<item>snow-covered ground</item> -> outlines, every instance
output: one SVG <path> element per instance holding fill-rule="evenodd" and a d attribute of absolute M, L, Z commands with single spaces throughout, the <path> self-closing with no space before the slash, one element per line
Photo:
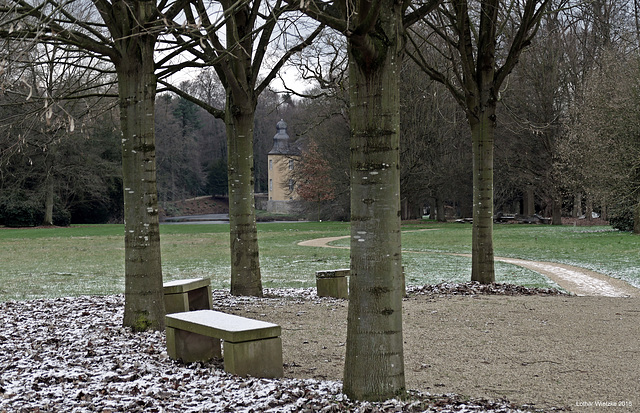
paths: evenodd
<path fill-rule="evenodd" d="M 130 412 L 134 411 L 155 412 L 370 412 L 427 411 L 450 412 L 520 412 L 506 401 L 471 400 L 453 395 L 432 396 L 424 393 L 411 392 L 411 397 L 404 401 L 392 400 L 381 403 L 353 402 L 341 393 L 341 383 L 333 381 L 283 379 L 273 380 L 232 376 L 224 372 L 220 363 L 196 363 L 187 365 L 168 359 L 163 332 L 135 333 L 122 326 L 123 296 L 81 297 L 0 303 L 0 412 Z M 232 305 L 234 298 L 218 292 L 215 303 Z M 293 294 L 311 294 L 307 291 L 297 291 Z"/>

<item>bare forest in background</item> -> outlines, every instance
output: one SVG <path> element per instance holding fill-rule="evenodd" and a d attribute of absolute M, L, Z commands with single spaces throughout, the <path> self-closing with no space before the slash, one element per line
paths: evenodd
<path fill-rule="evenodd" d="M 640 195 L 638 178 L 639 46 L 638 10 L 636 2 L 613 0 L 574 4 L 555 0 L 542 20 L 535 39 L 519 57 L 520 61 L 500 90 L 495 140 L 494 209 L 496 213 L 545 216 L 560 224 L 560 217 L 600 217 L 630 231 Z M 0 223 L 10 226 L 123 221 L 118 124 L 113 75 L 104 70 L 105 63 L 63 49 L 21 45 L 22 67 L 2 67 L 3 86 L 0 103 Z M 404 59 L 401 76 L 401 200 L 403 220 L 428 216 L 440 220 L 471 216 L 472 198 L 471 146 L 464 113 L 442 85 L 428 78 L 408 57 Z M 267 156 L 278 119 L 287 120 L 290 137 L 315 142 L 333 186 L 331 199 L 310 201 L 300 212 L 310 218 L 347 220 L 349 216 L 349 101 L 345 58 L 316 58 L 326 66 L 314 66 L 312 55 L 344 54 L 345 44 L 333 35 L 293 59 L 310 84 L 304 97 L 268 90 L 259 98 L 254 125 L 254 191 L 259 194 L 267 191 Z M 199 196 L 227 194 L 225 123 L 188 101 L 170 92 L 159 92 L 156 102 L 158 196 L 161 207 L 171 213 L 171 202 Z M 180 87 L 224 106 L 225 90 L 213 76 L 198 76 Z M 100 91 L 81 101 L 64 98 L 93 87 Z M 442 57 L 434 41 L 432 49 L 423 51 L 432 62 Z M 425 21 L 415 24 L 422 32 L 435 29 Z M 501 42 L 510 42 L 507 29 Z M 16 54 L 16 45 L 3 52 Z M 60 68 L 60 61 L 65 61 L 68 69 Z"/>
<path fill-rule="evenodd" d="M 562 217 L 601 216 L 605 219 L 631 216 L 638 197 L 637 159 L 640 148 L 638 122 L 640 111 L 639 81 L 640 65 L 637 52 L 623 49 L 622 39 L 610 39 L 596 65 L 594 53 L 577 49 L 580 39 L 565 39 L 551 26 L 560 24 L 549 20 L 543 25 L 536 41 L 524 54 L 505 87 L 498 108 L 502 115 L 496 131 L 495 194 L 496 213 L 552 216 L 554 195 L 561 198 Z M 39 225 L 44 221 L 48 198 L 53 187 L 54 224 L 122 222 L 119 125 L 113 104 L 102 103 L 97 114 L 73 115 L 73 104 L 66 104 L 63 112 L 79 119 L 73 132 L 54 119 L 36 115 L 44 103 L 33 98 L 26 100 L 29 90 L 24 84 L 20 92 L 0 95 L 2 124 L 0 174 L 0 203 L 6 225 Z M 424 213 L 438 220 L 471 216 L 471 148 L 464 114 L 443 87 L 425 77 L 408 59 L 403 66 L 401 88 L 401 178 L 403 219 L 421 218 Z M 315 142 L 333 186 L 332 200 L 311 201 L 304 211 L 310 219 L 349 219 L 349 150 L 348 99 L 344 84 L 313 100 L 269 92 L 260 98 L 256 113 L 254 144 L 255 193 L 267 192 L 267 157 L 278 120 L 286 119 L 291 140 L 302 139 Z M 167 92 L 158 97 L 156 107 L 158 190 L 160 204 L 170 215 L 172 202 L 200 196 L 226 196 L 226 137 L 224 123 L 189 101 Z"/>

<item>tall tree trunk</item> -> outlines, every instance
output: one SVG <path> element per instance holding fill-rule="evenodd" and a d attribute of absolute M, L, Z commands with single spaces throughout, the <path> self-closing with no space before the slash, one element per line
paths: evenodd
<path fill-rule="evenodd" d="M 156 90 L 156 78 L 154 74 L 154 50 L 155 40 L 152 36 L 144 34 L 121 40 L 124 44 L 121 48 L 122 57 L 115 62 L 118 78 L 120 113 L 122 136 L 122 151 L 124 198 L 125 238 L 125 300 L 124 325 L 138 331 L 150 329 L 164 329 L 165 310 L 163 296 L 156 173 L 154 117 Z"/>
<path fill-rule="evenodd" d="M 582 216 L 582 193 L 579 192 L 574 195 L 574 200 L 573 217 L 576 218 Z"/>
<path fill-rule="evenodd" d="M 525 190 L 523 202 L 523 215 L 530 216 L 535 214 L 535 205 L 534 188 L 532 184 L 527 184 Z"/>
<path fill-rule="evenodd" d="M 553 191 L 552 208 L 552 225 L 562 225 L 562 198 L 556 189 Z"/>
<path fill-rule="evenodd" d="M 633 212 L 633 234 L 640 235 L 640 195 L 638 195 L 638 198 L 634 207 Z"/>
<path fill-rule="evenodd" d="M 588 194 L 586 195 L 585 212 L 585 217 L 587 221 L 591 221 L 593 218 L 593 199 L 592 195 Z"/>
<path fill-rule="evenodd" d="M 401 3 L 389 0 L 382 4 L 374 35 L 349 37 L 349 58 L 351 141 L 351 275 L 349 297 L 347 340 L 343 391 L 351 398 L 362 400 L 386 400 L 405 391 L 402 327 L 402 299 L 403 295 L 400 230 L 399 129 L 399 87 L 398 78 L 402 43 L 401 36 Z"/>
<path fill-rule="evenodd" d="M 54 179 L 52 175 L 50 169 L 47 174 L 45 185 L 45 212 L 43 221 L 43 225 L 48 226 L 53 225 L 53 218 L 54 196 Z"/>
<path fill-rule="evenodd" d="M 436 210 L 436 218 L 438 222 L 446 222 L 446 214 L 445 207 L 444 198 L 443 198 L 439 196 L 435 198 Z"/>
<path fill-rule="evenodd" d="M 263 296 L 261 277 L 255 209 L 253 143 L 254 111 L 255 105 L 250 102 L 242 104 L 229 92 L 227 97 L 226 122 L 228 153 L 228 179 L 231 257 L 231 295 L 258 296 Z"/>
<path fill-rule="evenodd" d="M 472 281 L 477 281 L 483 284 L 495 282 L 493 240 L 493 157 L 495 122 L 495 105 L 486 107 L 478 113 L 478 117 L 470 120 L 472 140 L 473 164 L 473 218 L 472 241 Z"/>

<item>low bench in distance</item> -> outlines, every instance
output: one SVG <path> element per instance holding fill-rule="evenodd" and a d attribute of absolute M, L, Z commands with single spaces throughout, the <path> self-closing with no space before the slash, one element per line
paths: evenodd
<path fill-rule="evenodd" d="M 270 378 L 283 377 L 283 365 L 281 333 L 281 327 L 275 324 L 211 310 L 193 311 L 166 315 L 166 338 L 168 355 L 173 359 L 188 363 L 198 361 L 205 361 L 221 356 L 220 340 L 224 340 L 224 369 L 229 373 L 243 376 L 247 375 Z"/>
<path fill-rule="evenodd" d="M 317 296 L 321 297 L 330 297 L 348 299 L 348 286 L 347 277 L 350 273 L 350 269 L 338 269 L 334 270 L 317 271 L 316 274 Z"/>
<path fill-rule="evenodd" d="M 206 309 L 212 309 L 212 292 L 209 278 L 199 278 L 195 279 L 190 279 L 170 281 L 163 284 L 165 308 L 167 314 Z"/>
<path fill-rule="evenodd" d="M 347 299 L 349 298 L 348 279 L 350 275 L 350 269 L 338 269 L 334 270 L 330 270 L 316 271 L 316 277 L 317 295 L 320 297 L 329 297 Z M 405 282 L 404 265 L 402 268 L 402 286 L 403 296 L 406 296 L 406 286 Z"/>

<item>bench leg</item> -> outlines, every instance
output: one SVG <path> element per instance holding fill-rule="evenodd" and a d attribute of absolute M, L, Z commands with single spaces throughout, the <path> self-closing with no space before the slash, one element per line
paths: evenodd
<path fill-rule="evenodd" d="M 210 286 L 197 289 L 189 291 L 188 296 L 188 310 L 184 311 L 190 311 L 207 309 L 212 310 L 212 291 Z"/>
<path fill-rule="evenodd" d="M 189 301 L 188 294 L 184 293 L 178 293 L 174 294 L 164 294 L 165 310 L 167 314 L 189 311 Z"/>
<path fill-rule="evenodd" d="M 221 357 L 221 350 L 220 339 L 210 337 L 170 327 L 166 327 L 166 334 L 167 351 L 170 357 L 175 360 L 181 360 L 185 363 L 189 363 L 199 361 L 207 361 L 212 359 Z"/>
<path fill-rule="evenodd" d="M 210 285 L 182 293 L 164 294 L 165 309 L 167 314 L 207 309 L 212 309 L 212 290 Z"/>
<path fill-rule="evenodd" d="M 254 377 L 275 378 L 284 376 L 283 368 L 282 345 L 281 337 L 252 341 L 235 343 L 226 341 L 224 343 L 224 368 L 228 373 L 243 376 L 250 375 Z"/>
<path fill-rule="evenodd" d="M 347 278 L 343 276 L 344 277 L 324 278 L 317 278 L 317 295 L 320 297 L 332 297 L 337 298 L 348 299 L 348 287 Z"/>

